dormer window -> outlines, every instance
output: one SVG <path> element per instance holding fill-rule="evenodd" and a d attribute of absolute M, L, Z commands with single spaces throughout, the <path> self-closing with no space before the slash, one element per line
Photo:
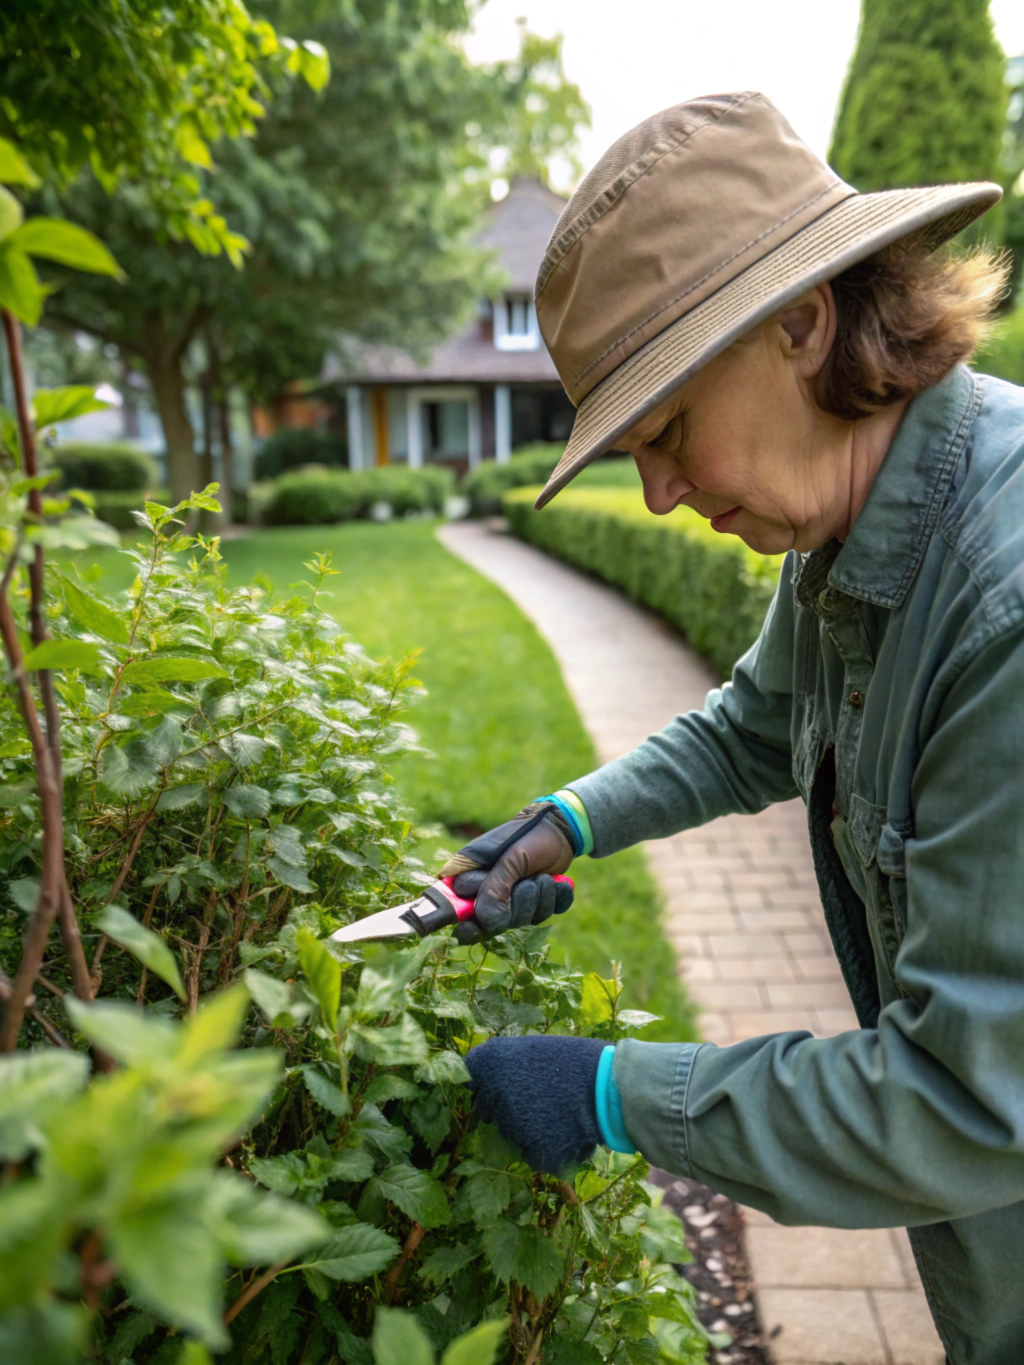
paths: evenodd
<path fill-rule="evenodd" d="M 534 303 L 528 295 L 511 294 L 494 302 L 494 346 L 501 351 L 534 350 L 539 348 L 540 336 Z"/>

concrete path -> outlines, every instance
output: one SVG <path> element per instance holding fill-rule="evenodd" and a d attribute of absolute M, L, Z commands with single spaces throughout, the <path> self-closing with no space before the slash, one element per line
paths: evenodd
<path fill-rule="evenodd" d="M 805 1028 L 822 1037 L 857 1026 L 825 928 L 811 863 L 803 806 L 795 800 L 754 816 L 730 816 L 646 847 L 652 869 L 664 887 L 667 933 L 681 954 L 681 971 L 701 1011 L 702 1032 L 709 1041 L 727 1043 L 771 1032 Z M 571 694 L 604 762 L 630 749 L 679 711 L 700 706 L 713 679 L 705 664 L 665 624 L 615 592 L 484 524 L 464 522 L 445 525 L 437 532 L 443 545 L 500 586 L 535 624 L 554 650 Z M 776 1365 L 942 1365 L 944 1354 L 932 1324 L 903 1230 L 845 1231 L 783 1227 L 748 1209 L 747 1251 L 756 1284 L 762 1324 Z"/>

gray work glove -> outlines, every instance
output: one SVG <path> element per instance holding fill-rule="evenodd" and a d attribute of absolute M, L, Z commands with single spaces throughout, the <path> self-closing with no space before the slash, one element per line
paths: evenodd
<path fill-rule="evenodd" d="M 441 876 L 455 877 L 454 889 L 458 895 L 475 901 L 475 915 L 457 927 L 454 934 L 460 943 L 475 943 L 508 930 L 542 922 L 552 915 L 566 912 L 573 902 L 573 888 L 566 883 L 554 883 L 553 875 L 565 872 L 576 853 L 574 833 L 562 812 L 551 802 L 534 802 L 524 808 L 516 817 L 469 842 L 443 866 Z"/>

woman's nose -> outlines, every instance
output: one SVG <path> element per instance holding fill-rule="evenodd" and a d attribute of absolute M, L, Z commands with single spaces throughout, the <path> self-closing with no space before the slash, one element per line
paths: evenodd
<path fill-rule="evenodd" d="M 638 470 L 642 481 L 645 504 L 650 512 L 657 515 L 669 514 L 689 493 L 694 491 L 695 485 L 682 474 L 673 460 L 665 459 L 637 459 Z"/>

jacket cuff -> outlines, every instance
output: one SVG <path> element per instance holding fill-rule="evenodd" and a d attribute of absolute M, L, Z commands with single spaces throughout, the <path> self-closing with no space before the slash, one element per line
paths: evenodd
<path fill-rule="evenodd" d="M 694 1178 L 688 1149 L 685 1106 L 688 1086 L 694 1062 L 702 1044 L 688 1043 L 659 1044 L 629 1039 L 620 1042 L 615 1049 L 613 1075 L 621 1100 L 625 1130 L 648 1162 L 677 1175 Z"/>

